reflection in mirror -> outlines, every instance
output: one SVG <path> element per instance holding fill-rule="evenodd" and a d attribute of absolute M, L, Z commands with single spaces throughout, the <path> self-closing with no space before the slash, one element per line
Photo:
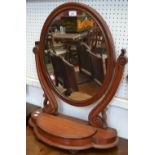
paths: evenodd
<path fill-rule="evenodd" d="M 107 69 L 107 60 L 108 56 L 106 50 L 103 34 L 99 27 L 95 22 L 92 17 L 91 17 L 84 12 L 77 10 L 69 10 L 71 11 L 66 11 L 56 16 L 49 26 L 46 35 L 44 45 L 45 64 L 49 75 L 56 88 L 60 94 L 70 99 L 80 101 L 89 99 L 98 93 L 100 90 L 104 81 Z"/>

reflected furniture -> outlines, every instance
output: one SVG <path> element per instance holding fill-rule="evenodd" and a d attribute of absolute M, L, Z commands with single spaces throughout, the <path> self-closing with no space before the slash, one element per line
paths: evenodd
<path fill-rule="evenodd" d="M 77 41 L 82 39 L 87 36 L 87 32 L 75 33 L 63 33 L 59 32 L 61 33 L 53 33 L 53 36 L 54 40 L 63 42 L 72 41 Z"/>
<path fill-rule="evenodd" d="M 79 63 L 78 62 L 78 58 L 77 47 L 80 42 L 86 37 L 87 37 L 87 32 L 71 33 L 63 33 L 59 32 L 61 33 L 52 33 L 52 36 L 55 41 L 58 41 L 65 44 L 66 54 L 65 56 L 68 61 L 73 64 Z"/>
<path fill-rule="evenodd" d="M 78 49 L 79 63 L 79 68 L 80 72 L 89 76 L 92 77 L 92 73 L 93 69 L 92 71 L 92 66 L 90 54 L 88 50 L 89 50 L 89 49 L 86 44 L 82 43 L 78 46 L 78 47 L 77 51 Z"/>
<path fill-rule="evenodd" d="M 89 51 L 91 60 L 92 68 L 92 75 L 94 80 L 97 81 L 98 84 L 102 85 L 102 84 L 104 80 L 104 75 L 105 77 L 104 72 L 104 68 L 105 64 L 103 64 L 103 60 L 102 57 L 98 56 L 91 52 L 90 53 Z"/>
<path fill-rule="evenodd" d="M 55 78 L 56 84 L 57 87 L 59 84 L 59 83 L 64 85 L 64 88 L 68 89 L 65 91 L 65 95 L 69 94 L 73 91 L 79 90 L 78 89 L 77 83 L 76 81 L 76 77 L 73 65 L 72 65 L 65 60 L 58 56 L 53 53 L 51 56 L 52 63 L 53 65 Z"/>

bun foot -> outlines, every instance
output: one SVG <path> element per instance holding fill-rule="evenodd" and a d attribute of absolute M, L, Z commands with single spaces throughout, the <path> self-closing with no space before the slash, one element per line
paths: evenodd
<path fill-rule="evenodd" d="M 78 150 L 69 150 L 70 154 L 72 155 L 76 155 L 78 151 L 79 152 Z"/>

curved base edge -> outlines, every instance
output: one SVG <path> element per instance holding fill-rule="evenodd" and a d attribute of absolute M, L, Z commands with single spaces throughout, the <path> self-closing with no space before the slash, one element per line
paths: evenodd
<path fill-rule="evenodd" d="M 72 139 L 59 137 L 52 134 L 50 134 L 46 132 L 37 126 L 36 119 L 35 121 L 32 115 L 31 118 L 29 120 L 29 124 L 33 129 L 35 136 L 41 141 L 49 145 L 59 148 L 69 150 L 82 150 L 91 148 L 102 149 L 108 149 L 117 146 L 118 142 L 119 142 L 119 138 L 117 137 L 117 133 L 115 129 L 110 128 L 104 129 L 96 128 L 96 132 L 94 135 L 90 136 L 89 137 Z M 110 132 L 110 134 L 112 130 L 112 134 L 107 136 L 106 133 L 106 132 Z"/>

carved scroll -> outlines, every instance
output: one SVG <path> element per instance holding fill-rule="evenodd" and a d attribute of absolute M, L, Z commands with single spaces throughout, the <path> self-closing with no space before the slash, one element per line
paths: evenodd
<path fill-rule="evenodd" d="M 90 113 L 88 117 L 89 121 L 89 123 L 93 126 L 103 128 L 105 127 L 105 119 L 102 117 L 98 115 L 103 111 L 105 111 L 105 109 L 112 99 L 116 92 L 118 87 L 121 80 L 124 69 L 124 67 L 127 62 L 127 58 L 125 56 L 125 51 L 126 53 L 125 49 L 122 49 L 121 52 L 120 56 L 118 58 L 116 63 L 114 76 L 110 86 L 109 87 L 109 88 L 105 96 L 102 100 Z"/>
<path fill-rule="evenodd" d="M 39 46 L 36 44 L 35 50 L 34 50 L 36 62 L 38 76 L 39 78 L 39 80 L 43 89 L 45 93 L 45 95 L 44 106 L 43 111 L 51 114 L 56 114 L 57 112 L 57 108 L 58 108 L 56 100 L 49 87 L 48 84 L 47 84 L 44 76 L 42 70 L 39 57 Z M 49 104 L 47 104 L 47 101 L 49 101 Z"/>

